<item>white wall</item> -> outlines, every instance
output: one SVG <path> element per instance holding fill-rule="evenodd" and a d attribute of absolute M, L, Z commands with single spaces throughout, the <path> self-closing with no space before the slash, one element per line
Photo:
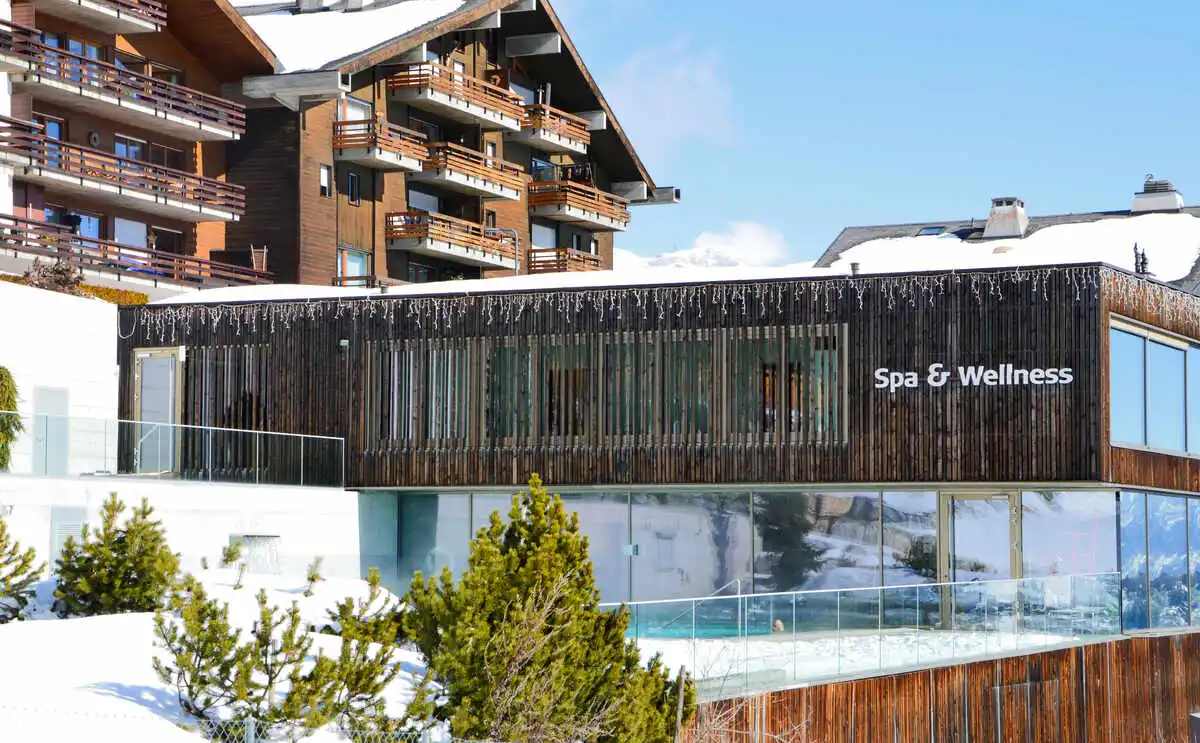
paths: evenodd
<path fill-rule="evenodd" d="M 322 574 L 328 577 L 360 577 L 358 493 L 336 489 L 145 481 L 122 478 L 48 478 L 0 474 L 0 515 L 23 546 L 36 548 L 40 559 L 51 560 L 68 534 L 77 534 L 82 521 L 97 525 L 102 504 L 111 492 L 116 492 L 129 509 L 146 497 L 165 527 L 171 548 L 182 555 L 181 566 L 186 572 L 199 570 L 201 557 L 207 557 L 210 566 L 217 567 L 221 549 L 230 543 L 230 537 L 250 534 L 277 536 L 276 569 L 259 569 L 255 572 L 276 572 L 287 575 L 302 575 L 307 565 L 317 556 L 323 557 Z"/>
<path fill-rule="evenodd" d="M 104 456 L 104 428 L 100 421 L 117 419 L 118 394 L 117 337 L 118 331 L 117 306 L 106 302 L 0 282 L 0 313 L 8 320 L 0 325 L 0 363 L 14 375 L 18 390 L 18 411 L 26 416 L 53 414 L 66 414 L 74 419 L 68 428 L 61 421 L 40 431 L 57 437 L 68 436 L 70 457 Z M 37 428 L 29 418 L 25 420 L 26 431 L 13 446 L 12 472 L 32 472 Z"/>

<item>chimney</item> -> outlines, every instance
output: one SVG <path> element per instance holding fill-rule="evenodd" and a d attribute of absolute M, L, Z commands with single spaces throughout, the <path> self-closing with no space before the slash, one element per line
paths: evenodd
<path fill-rule="evenodd" d="M 983 234 L 983 238 L 1002 238 L 1023 237 L 1028 227 L 1028 218 L 1026 214 L 1024 202 L 1020 199 L 1015 197 L 1000 197 L 992 199 L 992 204 Z"/>
<path fill-rule="evenodd" d="M 322 9 L 322 0 L 297 0 L 297 11 L 301 13 L 312 12 Z"/>
<path fill-rule="evenodd" d="M 859 262 L 850 262 L 851 276 L 856 276 L 859 274 L 860 266 Z"/>
<path fill-rule="evenodd" d="M 1142 191 L 1135 194 L 1131 213 L 1162 212 L 1177 212 L 1183 209 L 1184 203 L 1182 195 L 1177 191 L 1169 180 L 1161 179 L 1155 179 L 1153 175 L 1149 173 L 1146 177 Z"/>

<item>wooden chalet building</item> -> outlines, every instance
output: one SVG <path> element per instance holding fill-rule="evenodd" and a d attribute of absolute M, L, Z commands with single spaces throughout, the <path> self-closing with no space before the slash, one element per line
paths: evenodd
<path fill-rule="evenodd" d="M 284 283 L 363 285 L 612 268 L 613 235 L 630 227 L 632 205 L 677 202 L 678 189 L 658 187 L 644 167 L 549 3 L 542 0 L 366 0 L 343 2 L 253 0 L 238 4 L 248 23 L 279 53 L 282 73 L 252 77 L 228 89 L 247 104 L 247 135 L 232 147 L 230 178 L 244 185 L 255 207 L 229 231 L 236 243 L 267 246 L 275 275 Z"/>
<path fill-rule="evenodd" d="M 1175 627 L 1200 619 L 1190 586 L 1199 575 L 1200 507 L 1200 469 L 1200 297 L 1104 263 L 853 277 L 815 269 L 812 277 L 650 284 L 642 277 L 529 277 L 362 290 L 327 299 L 230 300 L 121 309 L 121 418 L 346 437 L 348 486 L 361 491 L 364 558 L 403 585 L 414 570 L 463 565 L 468 538 L 535 471 L 564 496 L 591 538 L 601 592 L 611 600 L 695 597 L 733 589 L 758 592 L 1123 571 L 1125 627 Z M 181 447 L 172 465 L 181 475 L 203 477 L 206 466 L 254 474 L 249 449 Z"/>
<path fill-rule="evenodd" d="M 227 227 L 242 218 L 247 208 L 244 190 L 227 179 L 227 147 L 246 132 L 244 106 L 219 95 L 222 84 L 274 70 L 275 58 L 226 0 L 16 0 L 0 19 L 0 73 L 7 78 L 0 100 L 0 272 L 20 274 L 36 260 L 64 259 L 85 269 L 89 281 L 159 294 L 182 289 L 268 281 L 248 255 L 229 256 L 226 251 Z"/>

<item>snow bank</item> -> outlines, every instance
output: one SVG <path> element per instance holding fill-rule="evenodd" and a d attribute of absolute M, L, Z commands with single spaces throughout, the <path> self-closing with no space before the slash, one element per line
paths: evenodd
<path fill-rule="evenodd" d="M 246 13 L 245 19 L 257 34 L 267 43 L 287 72 L 319 69 L 331 62 L 367 50 L 401 36 L 458 10 L 465 4 L 465 0 L 406 0 L 381 7 L 368 7 L 356 12 L 312 12 L 295 14 L 285 11 L 257 15 Z M 242 11 L 262 3 L 254 2 L 241 2 L 236 4 Z"/>
<path fill-rule="evenodd" d="M 0 730 L 41 730 L 32 740 L 45 741 L 75 740 L 99 743 L 196 743 L 204 737 L 194 730 L 195 720 L 182 713 L 174 690 L 159 683 L 151 663 L 157 653 L 152 614 L 133 614 L 65 620 L 54 619 L 48 610 L 52 585 L 48 582 L 40 585 L 37 611 L 33 620 L 0 626 L 0 657 L 17 663 L 17 672 L 10 667 L 0 677 Z M 303 595 L 306 585 L 303 580 L 247 575 L 242 589 L 234 590 L 236 570 L 209 570 L 197 574 L 213 598 L 230 603 L 231 621 L 248 630 L 257 616 L 256 593 L 263 588 L 270 604 L 285 608 L 297 601 L 305 623 L 320 626 L 327 623 L 326 612 L 346 597 L 365 598 L 370 588 L 361 580 L 331 579 L 317 583 L 310 598 Z M 400 715 L 412 697 L 414 679 L 424 670 L 418 652 L 403 648 L 395 656 L 404 669 L 385 694 L 390 714 Z M 328 655 L 338 653 L 340 638 L 327 635 L 314 635 L 314 647 Z M 341 739 L 329 730 L 306 740 L 322 743 Z M 1 740 L 11 739 L 1 732 Z"/>

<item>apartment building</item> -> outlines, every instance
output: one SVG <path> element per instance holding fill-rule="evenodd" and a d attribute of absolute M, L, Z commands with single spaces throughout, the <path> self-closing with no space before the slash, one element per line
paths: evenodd
<path fill-rule="evenodd" d="M 246 213 L 245 191 L 227 179 L 226 150 L 246 132 L 244 106 L 220 96 L 220 85 L 275 69 L 275 57 L 225 0 L 32 0 L 12 3 L 10 16 L 0 21 L 0 69 L 8 83 L 0 89 L 0 183 L 0 271 L 18 274 L 37 258 L 70 260 L 98 283 L 171 292 L 183 288 L 267 281 L 267 274 L 254 268 L 253 259 L 226 251 L 227 227 Z"/>
<path fill-rule="evenodd" d="M 228 231 L 233 242 L 268 246 L 272 270 L 281 282 L 355 285 L 389 281 L 419 282 L 540 272 L 611 269 L 614 235 L 630 228 L 632 206 L 678 201 L 678 189 L 657 187 L 583 63 L 552 7 L 543 0 L 363 0 L 356 2 L 249 2 L 238 4 L 248 23 L 278 54 L 285 73 L 247 78 L 239 90 L 247 107 L 247 135 L 231 147 L 230 178 L 245 186 L 254 208 Z"/>

